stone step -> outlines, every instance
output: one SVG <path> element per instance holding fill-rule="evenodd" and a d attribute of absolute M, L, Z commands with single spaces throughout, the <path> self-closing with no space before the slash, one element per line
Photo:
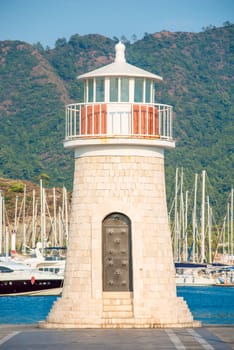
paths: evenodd
<path fill-rule="evenodd" d="M 125 311 L 132 312 L 132 304 L 127 304 L 115 305 L 111 304 L 107 305 L 104 304 L 103 306 L 103 310 L 104 312 L 107 311 Z"/>
<path fill-rule="evenodd" d="M 133 293 L 131 292 L 103 292 L 103 299 L 132 299 L 133 295 Z"/>
<path fill-rule="evenodd" d="M 133 318 L 133 309 L 132 292 L 103 292 L 103 317 L 107 323 L 110 319 L 126 319 Z"/>
<path fill-rule="evenodd" d="M 132 299 L 128 298 L 130 299 L 104 299 L 103 301 L 103 305 L 111 305 L 115 306 L 122 305 L 132 305 Z"/>
<path fill-rule="evenodd" d="M 136 321 L 133 317 L 131 318 L 119 318 L 115 319 L 111 318 L 104 319 L 103 317 L 103 323 L 106 325 L 121 325 L 121 329 L 123 327 L 124 329 L 124 325 L 131 324 L 132 324 L 132 325 L 136 323 Z"/>
<path fill-rule="evenodd" d="M 103 311 L 102 316 L 105 319 L 124 319 L 133 318 L 133 314 L 132 311 Z"/>
<path fill-rule="evenodd" d="M 133 309 L 132 300 L 130 299 L 121 299 L 121 301 L 119 300 L 112 299 L 103 303 L 103 317 L 106 318 L 129 318 L 133 317 Z"/>

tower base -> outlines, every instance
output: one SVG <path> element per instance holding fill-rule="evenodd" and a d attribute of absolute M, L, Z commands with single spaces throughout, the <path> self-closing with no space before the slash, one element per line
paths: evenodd
<path fill-rule="evenodd" d="M 39 325 L 45 328 L 155 328 L 178 327 L 200 327 L 200 322 L 195 321 L 184 299 L 176 295 L 175 269 L 173 261 L 170 232 L 167 212 L 164 175 L 164 156 L 161 150 L 144 150 L 144 156 L 139 156 L 135 154 L 127 156 L 109 155 L 89 156 L 77 158 L 75 162 L 74 187 L 72 202 L 72 210 L 66 266 L 62 297 L 55 302 L 45 322 Z"/>
<path fill-rule="evenodd" d="M 103 293 L 101 313 L 95 317 L 92 315 L 84 314 L 79 306 L 70 299 L 65 300 L 59 299 L 52 309 L 45 322 L 40 322 L 39 326 L 42 328 L 104 328 L 110 329 L 121 328 L 174 328 L 201 327 L 201 321 L 194 321 L 186 303 L 183 298 L 177 297 L 169 302 L 169 305 L 164 305 L 164 309 L 158 311 L 157 317 L 135 317 L 133 310 L 133 298 L 132 293 L 124 292 L 115 292 L 113 293 Z M 173 314 L 169 311 L 173 309 Z M 162 300 L 162 306 L 164 303 Z"/>

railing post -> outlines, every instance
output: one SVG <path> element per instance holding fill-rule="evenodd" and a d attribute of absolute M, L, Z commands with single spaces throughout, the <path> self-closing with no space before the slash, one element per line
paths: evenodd
<path fill-rule="evenodd" d="M 72 136 L 72 123 L 73 113 L 73 109 L 71 106 L 71 110 L 69 112 L 69 136 Z"/>
<path fill-rule="evenodd" d="M 139 134 L 143 133 L 142 132 L 142 126 L 141 111 L 141 104 L 139 104 L 139 127 L 140 131 L 139 129 Z"/>
<path fill-rule="evenodd" d="M 76 127 L 77 113 L 77 106 L 75 106 L 75 110 L 74 121 L 74 128 L 73 131 L 75 137 L 76 135 Z"/>
<path fill-rule="evenodd" d="M 80 131 L 78 133 L 80 137 L 81 133 L 81 120 L 82 106 L 80 106 L 79 113 L 79 124 L 78 129 L 79 127 L 78 131 Z"/>
<path fill-rule="evenodd" d="M 95 106 L 93 103 L 92 108 L 93 106 L 92 111 L 92 132 L 91 130 L 93 136 L 94 134 L 94 120 L 95 110 Z"/>
<path fill-rule="evenodd" d="M 173 116 L 172 107 L 170 110 L 170 138 L 172 138 L 173 137 L 172 132 L 173 128 L 172 130 Z"/>
<path fill-rule="evenodd" d="M 67 126 L 68 120 L 67 122 L 68 116 L 67 118 L 68 111 L 66 106 L 65 113 L 65 119 L 66 117 L 65 124 L 65 140 L 68 136 L 67 131 Z"/>
<path fill-rule="evenodd" d="M 147 120 L 146 125 L 146 130 L 148 136 L 149 134 L 149 117 L 148 108 L 149 108 L 147 104 L 146 109 L 146 122 Z"/>
<path fill-rule="evenodd" d="M 99 104 L 99 120 L 98 124 L 99 128 L 99 134 L 102 134 L 102 106 L 103 105 Z"/>
<path fill-rule="evenodd" d="M 170 109 L 168 106 L 167 111 L 167 137 L 170 137 Z"/>
<path fill-rule="evenodd" d="M 168 137 L 169 130 L 168 129 L 169 125 L 168 122 L 168 116 L 169 114 L 168 107 L 165 108 L 166 116 L 166 136 Z"/>
<path fill-rule="evenodd" d="M 159 104 L 158 108 L 159 122 L 159 130 L 158 131 L 160 136 L 162 133 L 162 127 L 161 112 L 161 107 Z"/>
<path fill-rule="evenodd" d="M 85 121 L 85 132 L 86 136 L 88 132 L 87 129 L 88 131 L 87 124 L 87 120 L 88 110 L 88 106 L 86 105 Z"/>

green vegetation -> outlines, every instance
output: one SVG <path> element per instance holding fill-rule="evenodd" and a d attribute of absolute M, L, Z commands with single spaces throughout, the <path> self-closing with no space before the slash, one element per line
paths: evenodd
<path fill-rule="evenodd" d="M 192 189 L 195 173 L 199 174 L 205 169 L 210 180 L 210 204 L 215 207 L 218 215 L 224 215 L 227 196 L 233 183 L 233 63 L 233 48 L 234 26 L 227 22 L 223 27 L 217 28 L 210 26 L 200 33 L 171 33 L 165 31 L 153 34 L 145 33 L 143 40 L 135 40 L 131 43 L 125 39 L 127 62 L 162 76 L 164 80 L 157 88 L 156 102 L 174 105 L 174 136 L 177 142 L 176 151 L 166 152 L 166 177 L 169 207 L 174 194 L 174 180 L 176 167 L 184 168 L 185 188 Z M 63 143 L 65 125 L 64 108 L 65 103 L 82 101 L 83 92 L 81 84 L 75 79 L 78 75 L 112 62 L 114 57 L 114 48 L 117 38 L 111 39 L 98 35 L 89 35 L 81 36 L 75 33 L 68 41 L 62 37 L 57 40 L 54 49 L 44 49 L 39 42 L 34 46 L 18 41 L 0 41 L 0 80 L 0 177 L 23 179 L 37 181 L 41 174 L 46 174 L 49 187 L 65 185 L 68 189 L 72 189 L 73 163 L 73 154 L 64 150 Z"/>
<path fill-rule="evenodd" d="M 21 182 L 17 183 L 13 183 L 9 188 L 9 192 L 19 193 L 23 193 L 24 191 L 24 184 Z"/>

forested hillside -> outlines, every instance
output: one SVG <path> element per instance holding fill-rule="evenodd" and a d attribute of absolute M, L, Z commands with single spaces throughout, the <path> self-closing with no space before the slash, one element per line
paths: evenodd
<path fill-rule="evenodd" d="M 153 34 L 146 33 L 143 39 L 132 43 L 125 41 L 127 62 L 162 76 L 164 80 L 157 88 L 156 102 L 174 105 L 174 136 L 177 142 L 176 150 L 166 152 L 166 172 L 168 197 L 171 202 L 174 191 L 175 167 L 184 167 L 184 180 L 188 190 L 192 188 L 195 172 L 200 174 L 204 168 L 209 176 L 211 204 L 215 205 L 220 215 L 224 214 L 227 195 L 233 183 L 233 145 L 234 141 L 233 120 L 233 78 L 234 74 L 233 63 L 233 48 L 234 26 L 228 23 L 221 28 L 208 28 L 200 33 L 191 33 L 181 32 L 173 33 L 165 31 Z M 0 41 L 0 177 L 16 178 L 36 181 L 42 172 L 50 176 L 49 186 L 60 186 L 65 184 L 67 188 L 72 188 L 73 165 L 73 154 L 63 150 L 64 127 L 65 129 L 64 105 L 71 102 L 81 102 L 83 94 L 81 84 L 75 79 L 78 75 L 109 63 L 113 61 L 116 40 L 97 35 L 82 36 L 75 34 L 68 40 L 61 38 L 57 40 L 54 49 L 45 49 L 39 44 L 33 46 L 19 41 Z"/>

